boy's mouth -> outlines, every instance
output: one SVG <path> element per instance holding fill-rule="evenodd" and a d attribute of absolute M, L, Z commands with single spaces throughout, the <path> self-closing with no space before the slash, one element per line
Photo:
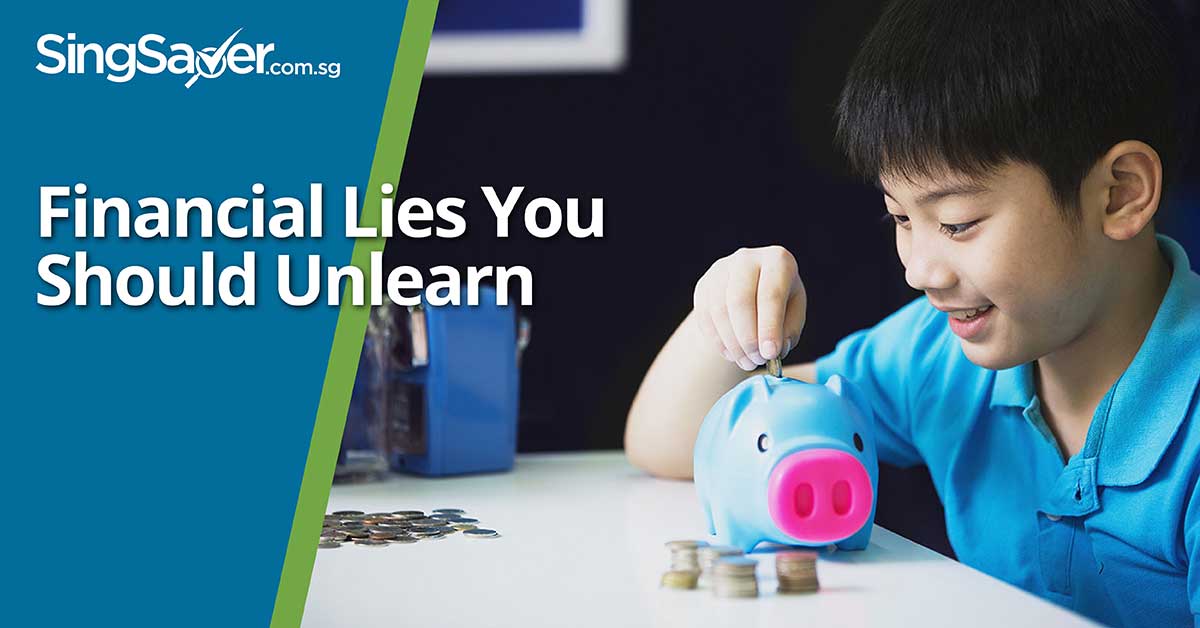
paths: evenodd
<path fill-rule="evenodd" d="M 948 311 L 948 315 L 958 320 L 967 321 L 975 318 L 991 309 L 993 306 L 989 304 L 978 308 Z"/>
<path fill-rule="evenodd" d="M 947 312 L 949 325 L 953 333 L 965 340 L 970 340 L 980 335 L 988 324 L 995 309 L 993 305 L 989 304 L 978 308 L 953 310 Z"/>

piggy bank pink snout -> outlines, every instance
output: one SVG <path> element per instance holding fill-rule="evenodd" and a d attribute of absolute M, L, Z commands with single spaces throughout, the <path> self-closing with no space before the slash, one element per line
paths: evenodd
<path fill-rule="evenodd" d="M 868 472 L 859 460 L 846 452 L 829 448 L 803 450 L 787 455 L 776 464 L 770 475 L 767 494 L 770 516 L 779 530 L 803 543 L 810 544 L 832 543 L 843 540 L 861 529 L 870 516 L 874 498 L 872 485 Z"/>

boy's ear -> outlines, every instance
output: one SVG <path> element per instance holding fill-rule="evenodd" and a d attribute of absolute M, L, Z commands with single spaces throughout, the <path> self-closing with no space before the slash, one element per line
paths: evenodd
<path fill-rule="evenodd" d="M 1130 239 L 1139 234 L 1153 218 L 1159 206 L 1163 180 L 1163 167 L 1158 153 L 1146 143 L 1135 140 L 1127 140 L 1114 145 L 1099 161 L 1095 174 L 1099 179 L 1098 184 L 1108 193 L 1102 196 L 1106 203 L 1102 224 L 1103 231 L 1110 238 L 1121 241 Z"/>

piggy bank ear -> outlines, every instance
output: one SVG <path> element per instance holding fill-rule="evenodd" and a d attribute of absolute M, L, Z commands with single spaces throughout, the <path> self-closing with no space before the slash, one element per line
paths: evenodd
<path fill-rule="evenodd" d="M 736 424 L 756 397 L 767 397 L 771 393 L 765 376 L 754 376 L 744 381 L 735 388 L 726 408 L 727 414 L 726 418 L 728 432 L 732 432 Z"/>
<path fill-rule="evenodd" d="M 848 400 L 855 405 L 866 420 L 873 422 L 873 415 L 871 407 L 866 398 L 858 387 L 848 380 L 839 375 L 835 374 L 826 379 L 825 387 L 835 394 L 843 398 Z"/>

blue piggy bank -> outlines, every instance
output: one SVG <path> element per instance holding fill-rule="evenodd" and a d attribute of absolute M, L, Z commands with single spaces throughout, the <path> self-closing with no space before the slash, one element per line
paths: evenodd
<path fill-rule="evenodd" d="M 842 549 L 862 549 L 867 546 L 874 522 L 878 465 L 870 407 L 850 382 L 835 374 L 822 386 L 793 379 L 763 375 L 748 378 L 721 397 L 705 417 L 694 448 L 694 479 L 711 534 L 716 534 L 719 543 L 750 551 L 762 540 L 789 545 L 816 546 L 835 544 Z"/>

